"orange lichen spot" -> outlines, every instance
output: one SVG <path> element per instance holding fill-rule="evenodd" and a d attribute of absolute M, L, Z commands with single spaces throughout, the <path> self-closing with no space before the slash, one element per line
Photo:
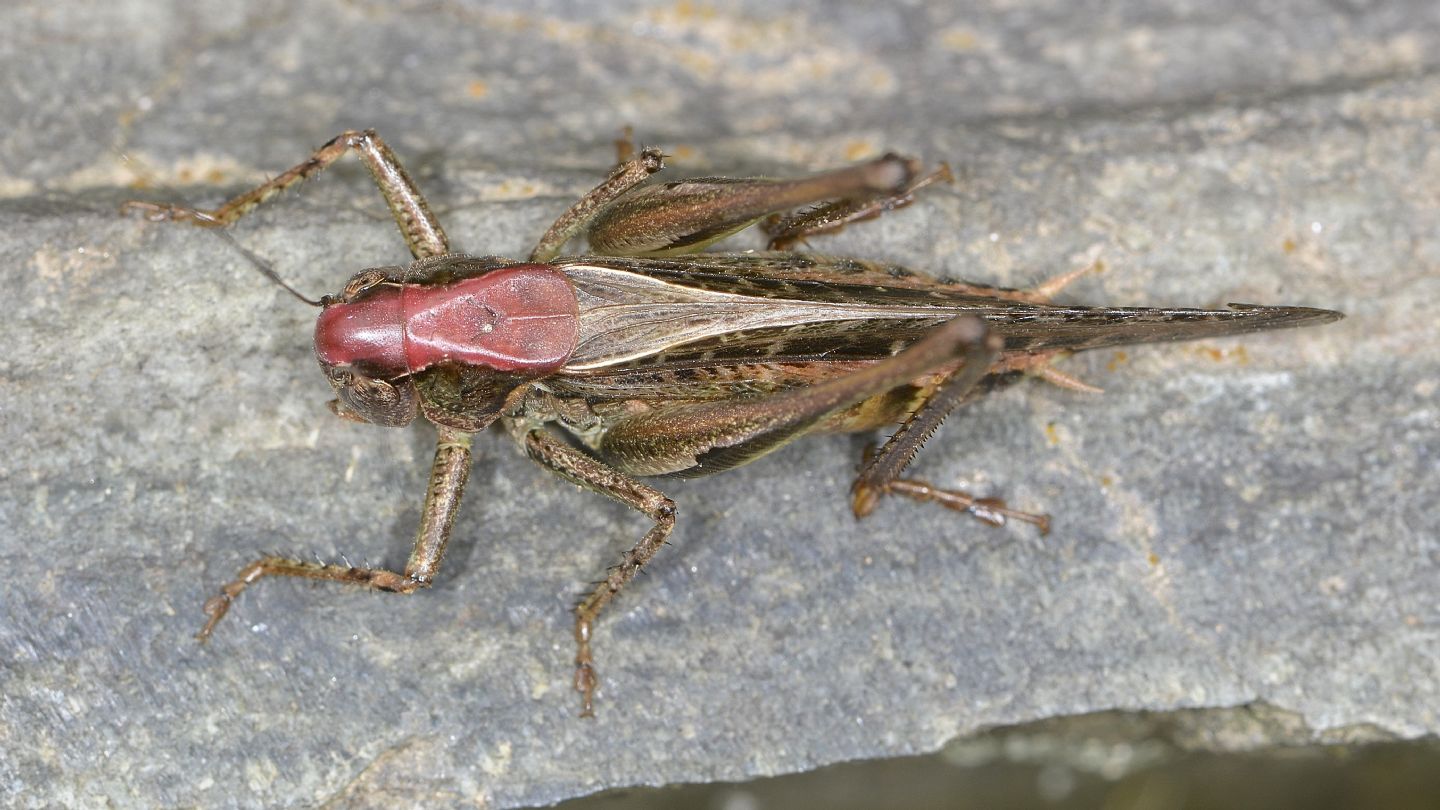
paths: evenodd
<path fill-rule="evenodd" d="M 697 19 L 714 19 L 717 15 L 716 9 L 708 5 L 694 3 L 689 0 L 681 0 L 672 7 L 672 13 L 674 17 L 681 21 Z"/>
<path fill-rule="evenodd" d="M 1114 482 L 1114 480 L 1111 476 L 1107 475 L 1102 475 L 1099 480 L 1100 483 L 1103 488 L 1108 488 L 1112 486 Z"/>
<path fill-rule="evenodd" d="M 180 183 L 191 183 L 194 179 L 194 171 L 189 167 L 181 167 L 177 172 L 177 178 Z"/>
<path fill-rule="evenodd" d="M 897 85 L 897 80 L 894 74 L 887 70 L 875 69 L 866 71 L 861 75 L 866 86 L 878 93 L 892 91 Z M 827 76 L 834 71 L 828 71 Z"/>
<path fill-rule="evenodd" d="M 1282 243 L 1282 250 L 1287 254 L 1293 253 L 1297 249 L 1298 245 L 1296 241 L 1292 238 L 1286 237 Z"/>
<path fill-rule="evenodd" d="M 875 150 L 873 146 L 867 142 L 859 141 L 852 141 L 845 147 L 845 156 L 848 161 L 856 161 L 861 160 L 874 154 Z"/>
<path fill-rule="evenodd" d="M 1238 346 L 1228 349 L 1208 347 L 1198 347 L 1195 351 L 1215 362 L 1220 362 L 1228 360 L 1244 365 L 1250 363 L 1250 356 L 1244 346 Z"/>
<path fill-rule="evenodd" d="M 496 199 L 528 199 L 538 196 L 541 192 L 541 187 L 530 181 L 513 181 L 508 179 L 503 180 L 494 187 L 494 194 Z"/>
<path fill-rule="evenodd" d="M 466 89 L 467 94 L 472 98 L 483 98 L 488 94 L 489 90 L 488 85 L 483 81 L 479 79 L 473 79 L 467 84 Z"/>
<path fill-rule="evenodd" d="M 978 44 L 978 38 L 973 30 L 962 28 L 956 28 L 945 32 L 942 37 L 943 44 L 948 48 L 958 51 L 968 51 L 974 49 Z"/>
<path fill-rule="evenodd" d="M 1158 555 L 1152 551 L 1147 554 L 1147 560 L 1152 567 L 1158 567 L 1160 563 L 1160 559 Z"/>
<path fill-rule="evenodd" d="M 711 55 L 695 50 L 683 51 L 676 55 L 676 60 L 692 72 L 703 74 L 709 74 L 719 69 L 719 62 Z"/>
<path fill-rule="evenodd" d="M 1054 422 L 1048 422 L 1045 428 L 1045 433 L 1048 441 L 1052 446 L 1060 444 L 1060 437 L 1059 432 Z"/>
<path fill-rule="evenodd" d="M 1115 351 L 1107 365 L 1107 370 L 1112 372 L 1116 371 L 1118 367 L 1128 362 L 1128 352 L 1123 351 Z"/>
<path fill-rule="evenodd" d="M 226 175 L 224 171 L 219 168 L 212 168 L 205 172 L 205 179 L 208 184 L 218 185 L 225 181 Z"/>
<path fill-rule="evenodd" d="M 1095 273 L 1104 273 L 1109 269 L 1103 260 L 1098 258 L 1089 266 L 1088 271 Z"/>

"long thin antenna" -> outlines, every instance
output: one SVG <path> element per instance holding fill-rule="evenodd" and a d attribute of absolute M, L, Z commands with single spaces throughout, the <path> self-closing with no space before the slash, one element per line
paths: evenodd
<path fill-rule="evenodd" d="M 323 306 L 323 302 L 305 296 L 281 278 L 270 262 L 243 245 L 217 220 L 208 213 L 189 205 L 189 201 L 173 187 L 157 179 L 154 173 L 145 168 L 142 164 L 117 148 L 116 153 L 123 162 L 152 185 L 161 189 L 174 198 L 179 200 L 192 214 L 194 219 L 228 243 L 243 256 L 265 277 L 288 292 L 297 299 L 310 306 L 319 307 Z"/>
<path fill-rule="evenodd" d="M 206 212 L 192 208 L 196 219 L 207 223 L 207 227 L 230 244 L 251 262 L 260 273 L 290 293 L 294 297 L 310 306 L 319 307 L 324 306 L 321 301 L 309 298 L 284 281 L 274 269 L 271 263 L 242 244 L 216 220 Z M 182 196 L 181 201 L 185 202 Z"/>

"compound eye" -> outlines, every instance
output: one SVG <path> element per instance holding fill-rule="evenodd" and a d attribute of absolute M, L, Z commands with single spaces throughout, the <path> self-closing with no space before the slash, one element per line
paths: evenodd
<path fill-rule="evenodd" d="M 403 426 L 413 421 L 418 414 L 418 400 L 413 383 L 407 377 L 392 381 L 365 376 L 343 367 L 325 369 L 326 374 L 337 394 L 339 407 L 335 411 L 346 417 L 386 426 Z"/>

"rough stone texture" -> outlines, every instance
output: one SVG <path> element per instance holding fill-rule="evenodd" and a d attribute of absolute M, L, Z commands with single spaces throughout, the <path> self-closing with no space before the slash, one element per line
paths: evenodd
<path fill-rule="evenodd" d="M 748 778 L 844 760 L 926 751 L 982 727 L 1101 710 L 1227 706 L 1263 699 L 1322 733 L 1361 724 L 1401 738 L 1440 731 L 1437 353 L 1440 222 L 1440 4 L 1412 2 L 1057 2 L 751 4 L 411 3 L 50 2 L 0 7 L 0 272 L 11 311 L 0 369 L 0 688 L 0 795 L 6 804 L 266 806 L 408 802 L 505 807 L 551 801 L 617 785 Z M 401 560 L 417 519 L 432 437 L 426 429 L 381 431 L 332 419 L 309 348 L 309 312 L 266 283 L 215 234 L 117 218 L 114 204 L 139 191 L 116 146 L 198 201 L 214 201 L 294 162 L 344 127 L 377 127 L 427 189 L 459 248 L 517 256 L 609 163 L 611 136 L 625 123 L 674 154 L 675 173 L 803 172 L 894 148 L 954 164 L 961 181 L 901 213 L 825 241 L 821 247 L 1019 287 L 1079 264 L 1099 250 L 1108 269 L 1066 292 L 1082 303 L 1205 305 L 1247 301 L 1334 306 L 1351 317 L 1321 330 L 1076 357 L 1064 368 L 1108 390 L 1102 398 L 1026 384 L 957 414 L 920 457 L 918 473 L 1054 512 L 1057 529 L 1042 541 L 1024 527 L 996 531 L 939 510 L 889 502 L 865 524 L 849 517 L 844 495 L 861 440 L 815 438 L 728 476 L 664 485 L 682 506 L 675 542 L 599 628 L 600 720 L 579 721 L 569 682 L 569 602 L 645 529 L 637 515 L 548 477 L 495 436 L 485 438 L 447 566 L 433 591 L 405 599 L 273 581 L 248 594 L 208 648 L 193 643 L 201 602 L 260 549 Z M 307 291 L 332 291 L 356 268 L 405 258 L 362 172 L 350 166 L 242 223 L 234 236 Z"/>

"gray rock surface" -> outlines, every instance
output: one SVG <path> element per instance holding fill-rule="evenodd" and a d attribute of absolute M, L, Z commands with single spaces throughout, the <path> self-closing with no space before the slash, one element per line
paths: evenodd
<path fill-rule="evenodd" d="M 0 382 L 0 790 L 4 804 L 245 806 L 530 805 L 621 785 L 744 779 L 847 760 L 927 751 L 983 727 L 1103 710 L 1230 706 L 1263 699 L 1323 734 L 1361 725 L 1398 738 L 1440 732 L 1440 578 L 1437 304 L 1440 300 L 1440 7 L 1432 2 L 980 3 L 962 12 L 942 3 L 575 4 L 571 3 L 21 2 L 0 7 L 0 276 L 10 308 Z M 517 255 L 609 165 L 611 137 L 625 124 L 674 154 L 673 173 L 802 172 L 893 149 L 953 163 L 961 179 L 904 211 L 816 246 L 1019 287 L 1101 256 L 1107 269 L 1066 291 L 1075 302 L 1209 306 L 1244 300 L 1341 308 L 1347 321 L 1304 332 L 1077 356 L 1064 369 L 1107 390 L 1097 398 L 1033 382 L 958 413 L 921 455 L 916 473 L 1055 514 L 1048 539 L 897 501 L 856 524 L 843 497 L 863 440 L 816 438 L 714 479 L 664 484 L 682 508 L 674 543 L 599 627 L 599 721 L 576 719 L 567 605 L 645 529 L 639 516 L 549 477 L 497 437 L 485 437 L 445 571 L 433 591 L 405 599 L 276 581 L 248 593 L 208 647 L 193 642 L 202 602 L 256 552 L 270 548 L 401 563 L 416 522 L 432 438 L 427 429 L 381 430 L 334 420 L 309 348 L 311 312 L 265 282 L 215 234 L 117 218 L 120 199 L 163 196 L 116 156 L 123 150 L 156 178 L 207 204 L 292 164 L 345 127 L 376 127 L 398 149 L 462 250 Z M 234 236 L 307 291 L 333 291 L 353 270 L 406 257 L 362 171 L 348 165 L 240 224 Z"/>

